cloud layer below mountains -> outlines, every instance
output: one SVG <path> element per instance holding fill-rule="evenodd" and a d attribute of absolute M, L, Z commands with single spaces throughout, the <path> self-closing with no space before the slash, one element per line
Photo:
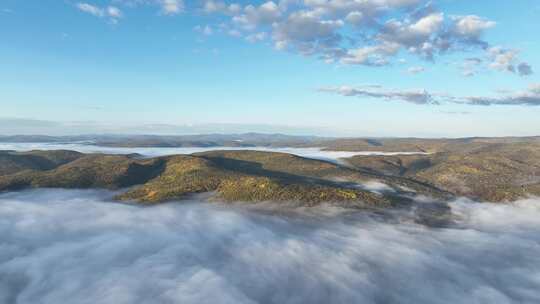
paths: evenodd
<path fill-rule="evenodd" d="M 287 153 L 307 158 L 322 160 L 339 163 L 341 158 L 349 158 L 358 155 L 405 155 L 426 154 L 421 152 L 409 152 L 411 151 L 395 152 L 361 151 L 354 152 L 350 151 L 326 151 L 319 148 L 294 148 L 248 147 L 180 147 L 176 148 L 144 147 L 138 147 L 134 148 L 126 147 L 105 147 L 88 144 L 74 143 L 0 143 L 0 150 L 24 151 L 41 150 L 70 150 L 85 153 L 127 154 L 139 154 L 145 157 L 153 157 L 182 154 L 190 154 L 209 151 L 222 150 L 253 150 L 258 151 Z"/>
<path fill-rule="evenodd" d="M 539 303 L 540 257 L 536 254 L 540 240 L 540 201 L 533 199 L 521 201 L 512 205 L 480 204 L 459 200 L 451 204 L 456 223 L 449 228 L 430 228 L 415 223 L 407 211 L 384 214 L 352 213 L 329 207 L 309 211 L 278 215 L 226 206 L 196 202 L 172 203 L 151 207 L 140 207 L 109 202 L 112 193 L 95 191 L 34 190 L 0 195 L 0 302 L 7 303 L 148 303 L 458 303 Z"/>

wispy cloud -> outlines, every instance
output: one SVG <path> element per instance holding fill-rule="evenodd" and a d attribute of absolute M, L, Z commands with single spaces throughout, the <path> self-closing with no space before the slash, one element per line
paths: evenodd
<path fill-rule="evenodd" d="M 162 8 L 162 12 L 167 15 L 174 15 L 184 11 L 184 4 L 183 0 L 160 0 L 160 4 Z"/>
<path fill-rule="evenodd" d="M 116 23 L 123 15 L 121 10 L 117 7 L 113 6 L 101 7 L 86 3 L 76 3 L 76 7 L 81 11 L 99 18 L 105 18 L 109 19 L 112 23 Z"/>
<path fill-rule="evenodd" d="M 420 66 L 415 66 L 417 67 L 411 67 L 407 69 L 407 72 L 410 74 L 419 74 L 424 72 L 425 70 L 425 68 Z"/>
<path fill-rule="evenodd" d="M 156 6 L 160 8 L 160 13 L 164 15 L 176 15 L 185 11 L 185 5 L 184 0 L 114 0 L 114 2 L 120 5 L 125 7 L 134 8 L 147 5 Z"/>
<path fill-rule="evenodd" d="M 203 26 L 198 25 L 194 27 L 194 30 L 198 33 L 202 34 L 206 36 L 209 36 L 213 34 L 214 32 L 213 28 L 211 26 L 207 25 Z"/>
<path fill-rule="evenodd" d="M 540 84 L 531 84 L 527 89 L 516 91 L 498 91 L 494 96 L 457 96 L 446 93 L 430 92 L 425 89 L 402 90 L 386 88 L 379 86 L 348 86 L 328 87 L 320 88 L 319 91 L 323 92 L 336 94 L 349 97 L 363 97 L 375 99 L 380 99 L 388 101 L 399 101 L 422 105 L 435 105 L 447 103 L 470 105 L 476 105 L 487 106 L 496 105 L 519 106 L 540 106 Z"/>
<path fill-rule="evenodd" d="M 349 97 L 363 97 L 393 101 L 403 101 L 416 104 L 438 104 L 438 101 L 428 92 L 422 89 L 404 90 L 386 89 L 381 87 L 367 86 L 358 86 L 356 87 L 344 86 L 332 87 L 320 88 L 319 91 L 336 94 Z"/>
<path fill-rule="evenodd" d="M 466 115 L 471 114 L 471 112 L 465 111 L 442 111 L 439 113 L 450 115 Z"/>

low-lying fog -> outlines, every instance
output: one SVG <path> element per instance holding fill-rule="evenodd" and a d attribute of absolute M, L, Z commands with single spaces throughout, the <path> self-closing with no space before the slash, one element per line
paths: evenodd
<path fill-rule="evenodd" d="M 366 151 L 356 152 L 334 151 L 324 151 L 320 148 L 293 148 L 289 147 L 285 148 L 253 147 L 180 147 L 172 148 L 150 147 L 105 147 L 81 143 L 20 143 L 0 143 L 0 150 L 26 151 L 35 150 L 52 150 L 63 149 L 77 151 L 84 153 L 130 154 L 137 153 L 147 157 L 153 157 L 178 154 L 190 154 L 200 152 L 219 150 L 251 150 L 288 153 L 308 158 L 337 162 L 342 158 L 346 158 L 358 155 L 392 155 L 415 154 L 425 154 L 418 152 L 386 152 Z"/>
<path fill-rule="evenodd" d="M 417 224 L 407 212 L 392 211 L 391 215 L 362 211 L 353 212 L 327 207 L 280 215 L 245 208 L 198 202 L 171 203 L 150 207 L 141 207 L 110 202 L 113 193 L 101 191 L 60 190 L 33 190 L 0 194 L 0 303 L 275 303 L 540 303 L 540 201 L 536 199 L 525 200 L 510 205 L 473 203 L 464 199 L 451 203 L 455 223 L 445 228 L 434 228 Z"/>

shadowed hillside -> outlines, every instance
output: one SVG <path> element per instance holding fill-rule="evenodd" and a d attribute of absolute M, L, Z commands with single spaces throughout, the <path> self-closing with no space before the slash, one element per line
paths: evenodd
<path fill-rule="evenodd" d="M 349 165 L 340 165 L 324 161 L 305 158 L 285 153 L 250 151 L 217 151 L 143 159 L 135 155 L 82 154 L 70 151 L 35 151 L 23 153 L 0 151 L 0 190 L 14 190 L 31 187 L 87 188 L 129 189 L 118 195 L 117 199 L 153 203 L 183 198 L 194 193 L 212 192 L 212 198 L 229 201 L 258 202 L 262 201 L 299 202 L 308 207 L 323 202 L 346 202 L 349 206 L 386 205 L 405 200 L 403 194 L 423 195 L 444 200 L 456 196 L 466 196 L 478 200 L 499 202 L 516 200 L 531 195 L 540 195 L 540 144 L 513 139 L 470 139 L 448 141 L 442 140 L 430 142 L 434 153 L 424 155 L 356 156 L 345 160 Z M 414 146 L 422 144 L 415 139 L 409 141 L 403 140 L 405 145 Z M 374 182 L 382 190 L 372 190 Z"/>
<path fill-rule="evenodd" d="M 28 168 L 24 168 L 14 173 L 0 176 L 0 189 L 7 190 L 13 190 L 30 187 L 36 188 L 41 187 L 82 188 L 107 188 L 114 189 L 129 186 L 147 181 L 157 174 L 158 174 L 163 163 L 161 159 L 139 160 L 134 159 L 129 156 L 118 155 L 84 154 L 76 153 L 77 158 L 69 162 L 62 163 L 58 163 L 54 165 L 47 163 L 51 167 Z M 33 159 L 38 155 L 46 154 L 49 155 L 55 155 L 68 153 L 64 151 L 37 151 L 26 153 L 16 153 L 6 152 L 15 157 L 20 161 Z M 3 166 L 0 170 L 4 171 Z"/>
<path fill-rule="evenodd" d="M 224 155 L 182 155 L 140 160 L 129 156 L 93 154 L 83 155 L 75 160 L 46 170 L 24 170 L 0 176 L 0 190 L 14 190 L 31 187 L 92 188 L 100 188 L 117 189 L 127 187 L 133 187 L 117 197 L 121 200 L 130 200 L 148 203 L 153 203 L 182 198 L 190 194 L 208 192 L 215 192 L 214 197 L 222 200 L 251 202 L 266 201 L 278 201 L 296 202 L 309 206 L 324 202 L 349 202 L 349 206 L 386 205 L 391 202 L 384 197 L 351 185 L 322 178 L 330 175 L 334 176 L 350 174 L 349 169 L 343 169 L 325 162 L 305 159 L 286 154 L 265 152 L 237 151 L 230 156 L 242 155 L 236 159 L 228 158 Z M 306 169 L 295 173 L 291 172 L 286 163 L 282 164 L 281 169 L 277 167 L 263 168 L 268 163 L 276 163 L 274 158 L 292 158 L 298 167 Z M 32 152 L 23 157 L 33 157 Z"/>
<path fill-rule="evenodd" d="M 73 161 L 83 156 L 83 154 L 72 151 L 56 150 L 58 151 L 38 151 L 24 152 L 0 151 L 0 175 L 5 175 L 14 173 L 25 170 L 50 170 L 62 165 Z"/>
<path fill-rule="evenodd" d="M 429 155 L 375 156 L 366 157 L 356 156 L 347 160 L 358 169 L 365 170 L 380 174 L 405 177 L 427 183 L 458 195 L 489 201 L 511 201 L 531 195 L 540 195 L 540 144 L 534 143 L 509 143 L 505 144 L 488 142 L 482 144 L 456 145 L 449 147 L 451 151 L 436 153 Z"/>

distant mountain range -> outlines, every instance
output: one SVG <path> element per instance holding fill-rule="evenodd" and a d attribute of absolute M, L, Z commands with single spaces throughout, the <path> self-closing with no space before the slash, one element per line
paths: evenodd
<path fill-rule="evenodd" d="M 246 133 L 242 134 L 212 134 L 190 135 L 176 135 L 172 136 L 160 135 L 87 135 L 65 136 L 24 135 L 0 136 L 0 142 L 31 143 L 29 142 L 46 143 L 83 142 L 87 142 L 102 146 L 131 147 L 198 147 L 221 146 L 263 146 L 278 145 L 283 146 L 308 144 L 326 139 L 320 137 L 306 136 L 295 136 L 280 134 Z"/>
<path fill-rule="evenodd" d="M 62 136 L 25 135 L 0 136 L 0 142 L 25 143 L 59 143 L 80 142 L 110 147 L 251 147 L 319 147 L 329 150 L 352 151 L 411 152 L 437 152 L 451 150 L 464 144 L 529 143 L 540 143 L 540 137 L 476 137 L 449 139 L 445 138 L 435 139 L 413 138 L 338 138 L 332 137 L 298 136 L 279 134 L 251 133 L 242 133 L 240 134 L 211 134 L 189 135 L 89 135 Z"/>

